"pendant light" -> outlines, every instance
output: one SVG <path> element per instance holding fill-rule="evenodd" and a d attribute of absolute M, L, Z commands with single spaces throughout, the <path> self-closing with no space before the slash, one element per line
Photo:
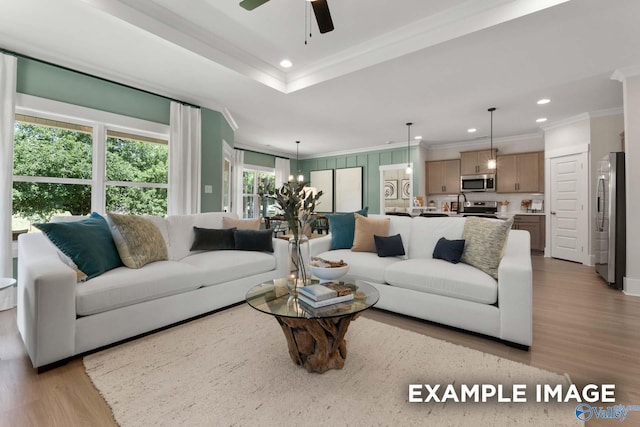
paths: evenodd
<path fill-rule="evenodd" d="M 406 174 L 411 175 L 413 171 L 412 168 L 411 164 L 410 151 L 410 127 L 414 124 L 410 122 L 409 121 L 406 125 L 408 129 L 407 148 L 407 163 Z"/>
<path fill-rule="evenodd" d="M 487 164 L 488 169 L 493 170 L 497 169 L 496 168 L 496 159 L 494 158 L 493 143 L 493 112 L 497 109 L 494 107 L 492 107 L 487 110 L 490 112 L 491 119 L 490 126 L 490 157 Z"/>
<path fill-rule="evenodd" d="M 300 172 L 299 159 L 299 147 L 300 141 L 296 141 L 296 165 L 298 173 L 297 180 L 300 184 L 301 183 L 304 181 L 304 177 L 302 173 Z"/>

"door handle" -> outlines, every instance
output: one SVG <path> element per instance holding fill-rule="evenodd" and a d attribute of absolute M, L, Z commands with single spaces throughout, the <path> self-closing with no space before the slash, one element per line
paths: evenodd
<path fill-rule="evenodd" d="M 552 215 L 556 215 L 556 212 L 555 211 L 551 211 L 550 214 Z"/>

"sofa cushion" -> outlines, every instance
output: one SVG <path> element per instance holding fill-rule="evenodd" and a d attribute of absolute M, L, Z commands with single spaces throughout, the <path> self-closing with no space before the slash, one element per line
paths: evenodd
<path fill-rule="evenodd" d="M 464 251 L 462 255 L 461 261 L 482 270 L 496 279 L 498 278 L 498 267 L 503 254 L 504 246 L 513 223 L 513 217 L 505 221 L 473 217 L 468 217 L 465 222 L 463 236 L 465 243 Z"/>
<path fill-rule="evenodd" d="M 331 236 L 331 250 L 342 249 L 350 249 L 353 245 L 355 226 L 355 213 L 357 213 L 363 216 L 367 216 L 368 212 L 368 207 L 365 208 L 353 213 L 341 213 L 327 214 L 326 216 L 329 222 L 329 228 Z"/>
<path fill-rule="evenodd" d="M 432 259 L 434 250 L 437 243 L 440 238 L 444 237 L 450 240 L 461 239 L 465 222 L 465 218 L 459 217 L 434 217 L 430 218 L 424 217 L 416 217 L 412 219 L 412 224 L 409 248 L 409 259 L 424 258 Z"/>
<path fill-rule="evenodd" d="M 203 228 L 218 229 L 227 228 L 223 226 L 223 218 L 226 217 L 236 218 L 236 215 L 232 213 L 210 212 L 198 214 L 169 216 L 167 219 L 170 247 L 170 260 L 178 261 L 191 254 L 190 249 L 193 244 L 195 237 L 193 230 L 194 226 Z"/>
<path fill-rule="evenodd" d="M 434 250 L 433 255 L 433 259 L 440 259 L 456 264 L 460 262 L 461 257 L 464 250 L 465 242 L 463 239 L 453 240 L 449 240 L 443 237 L 438 240 L 438 241 Z"/>
<path fill-rule="evenodd" d="M 387 268 L 385 274 L 385 280 L 390 285 L 422 292 L 431 293 L 484 304 L 493 304 L 497 302 L 497 281 L 479 269 L 463 263 L 453 264 L 443 260 L 435 259 L 410 259 L 392 265 Z"/>
<path fill-rule="evenodd" d="M 405 256 L 405 251 L 400 233 L 395 235 L 386 237 L 387 236 L 382 236 L 374 235 L 374 240 L 376 248 L 376 252 L 379 257 L 388 257 Z"/>
<path fill-rule="evenodd" d="M 273 243 L 273 229 L 267 229 L 265 230 L 235 230 L 233 231 L 236 250 L 251 251 L 274 252 Z"/>
<path fill-rule="evenodd" d="M 376 247 L 374 237 L 374 235 L 384 236 L 388 236 L 389 232 L 389 218 L 369 218 L 355 213 L 355 228 L 352 251 L 367 252 L 376 252 Z"/>
<path fill-rule="evenodd" d="M 62 222 L 39 224 L 33 224 L 38 228 L 43 231 L 52 243 L 59 248 L 61 252 L 68 256 L 82 273 L 86 274 L 88 279 L 94 278 L 109 270 L 119 267 L 122 263 L 106 220 L 94 211 L 88 218 L 72 222 Z"/>
<path fill-rule="evenodd" d="M 195 253 L 181 260 L 181 263 L 196 267 L 204 271 L 206 275 L 206 286 L 219 284 L 253 275 L 273 271 L 276 267 L 276 259 L 273 254 L 264 252 L 246 251 L 227 251 L 223 250 L 219 251 Z"/>
<path fill-rule="evenodd" d="M 223 250 L 231 250 L 235 249 L 234 228 L 226 229 L 212 229 L 196 227 L 193 227 L 194 233 L 194 241 L 189 251 L 206 250 L 204 251 Z"/>
<path fill-rule="evenodd" d="M 203 271 L 187 264 L 170 261 L 160 261 L 145 265 L 139 269 L 132 269 L 125 267 L 118 268 L 107 272 L 100 276 L 85 283 L 78 284 L 76 294 L 76 309 L 78 315 L 90 315 L 115 309 L 196 289 L 204 284 L 205 278 L 209 279 Z"/>
<path fill-rule="evenodd" d="M 327 260 L 334 261 L 344 260 L 350 267 L 348 272 L 344 279 L 349 280 L 363 280 L 372 281 L 378 283 L 384 283 L 385 269 L 392 264 L 398 263 L 403 260 L 398 257 L 386 257 L 382 258 L 378 257 L 376 253 L 364 252 L 354 252 L 348 249 L 335 250 L 329 251 L 316 255 L 319 257 Z"/>
<path fill-rule="evenodd" d="M 130 215 L 123 215 L 112 213 L 107 213 L 107 219 L 113 239 L 121 259 L 124 265 L 130 268 L 140 268 L 149 263 L 168 259 L 168 253 L 165 240 L 157 226 L 151 221 L 143 217 Z"/>

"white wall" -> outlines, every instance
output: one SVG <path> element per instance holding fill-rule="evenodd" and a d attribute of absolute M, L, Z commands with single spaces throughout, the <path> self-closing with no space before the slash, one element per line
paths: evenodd
<path fill-rule="evenodd" d="M 637 214 L 640 210 L 640 200 L 638 188 L 640 181 L 640 67 L 615 77 L 623 81 L 624 107 L 626 167 L 626 178 L 627 234 L 626 275 L 624 283 L 624 291 L 628 294 L 640 296 L 640 246 L 640 222 L 637 218 Z"/>

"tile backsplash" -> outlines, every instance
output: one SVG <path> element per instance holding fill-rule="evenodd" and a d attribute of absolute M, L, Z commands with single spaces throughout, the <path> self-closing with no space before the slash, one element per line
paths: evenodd
<path fill-rule="evenodd" d="M 468 201 L 495 201 L 502 202 L 509 201 L 507 212 L 521 212 L 521 202 L 524 200 L 544 200 L 544 194 L 538 193 L 505 193 L 483 192 L 478 192 L 476 193 L 465 193 Z M 428 202 L 433 200 L 437 209 L 440 210 L 446 201 L 451 207 L 451 202 L 456 202 L 456 196 L 446 195 L 433 195 L 426 198 L 426 204 L 428 207 Z M 460 195 L 460 202 L 462 203 L 464 199 Z"/>

